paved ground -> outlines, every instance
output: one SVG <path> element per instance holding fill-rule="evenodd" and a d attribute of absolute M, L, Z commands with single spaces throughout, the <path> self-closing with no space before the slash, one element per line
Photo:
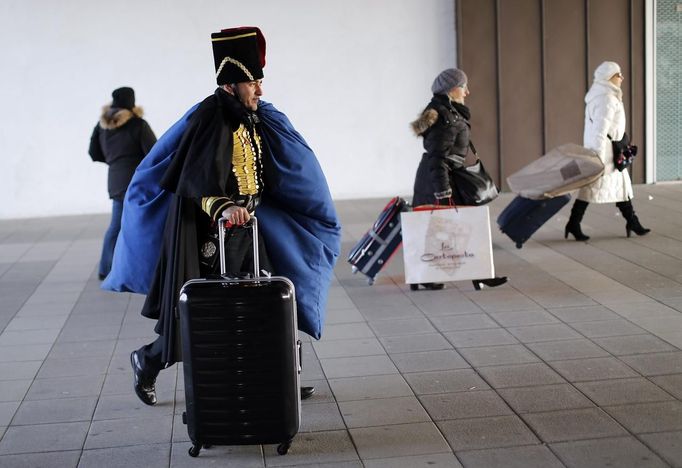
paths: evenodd
<path fill-rule="evenodd" d="M 624 221 L 613 205 L 590 206 L 583 227 L 592 238 L 587 244 L 562 239 L 569 204 L 519 251 L 494 227 L 494 252 L 497 271 L 512 278 L 504 287 L 476 292 L 469 282 L 450 283 L 445 291 L 409 291 L 402 282 L 402 260 L 398 254 L 374 286 L 351 274 L 344 256 L 374 219 L 386 200 L 356 200 L 337 203 L 344 226 L 344 251 L 337 268 L 329 304 L 329 315 L 323 340 L 305 346 L 303 379 L 319 389 L 313 399 L 304 402 L 302 428 L 287 456 L 278 456 L 273 447 L 214 447 L 190 459 L 188 436 L 180 416 L 184 407 L 181 366 L 164 371 L 158 380 L 159 405 L 147 408 L 133 395 L 128 353 L 152 338 L 152 322 L 139 316 L 141 296 L 101 292 L 95 274 L 102 234 L 108 221 L 106 215 L 0 221 L 0 467 L 252 467 L 275 466 L 374 467 L 645 467 L 682 466 L 682 184 L 637 187 L 635 205 L 643 223 L 654 231 L 646 237 L 625 239 Z M 511 198 L 506 193 L 490 205 L 493 220 Z"/>

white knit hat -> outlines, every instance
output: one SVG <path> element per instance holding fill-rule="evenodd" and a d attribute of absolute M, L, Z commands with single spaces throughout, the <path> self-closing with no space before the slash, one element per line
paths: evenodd
<path fill-rule="evenodd" d="M 594 81 L 607 81 L 615 75 L 621 72 L 620 66 L 615 62 L 609 61 L 605 61 L 600 64 L 594 71 Z"/>

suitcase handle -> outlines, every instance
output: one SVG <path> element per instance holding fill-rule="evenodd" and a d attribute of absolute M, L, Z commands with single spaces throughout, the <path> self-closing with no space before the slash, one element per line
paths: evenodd
<path fill-rule="evenodd" d="M 226 263 L 225 244 L 226 226 L 228 222 L 228 218 L 223 217 L 218 220 L 219 248 L 220 272 L 221 276 L 226 274 Z M 258 248 L 258 224 L 256 216 L 251 216 L 250 220 L 253 240 L 253 253 L 254 275 L 254 280 L 260 277 L 259 253 Z M 248 226 L 242 225 L 246 228 Z"/>

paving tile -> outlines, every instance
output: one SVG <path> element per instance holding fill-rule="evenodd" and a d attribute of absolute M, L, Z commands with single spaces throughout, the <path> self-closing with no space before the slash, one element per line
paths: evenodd
<path fill-rule="evenodd" d="M 417 395 L 422 395 L 444 393 L 462 392 L 480 390 L 486 390 L 490 388 L 486 382 L 472 369 L 456 370 L 414 373 L 404 374 L 404 377 Z"/>
<path fill-rule="evenodd" d="M 95 357 L 93 358 L 63 359 L 46 359 L 37 375 L 37 378 L 51 378 L 80 376 L 105 374 L 109 365 L 110 359 L 106 357 Z"/>
<path fill-rule="evenodd" d="M 565 441 L 618 436 L 626 434 L 625 430 L 607 414 L 600 409 L 578 409 L 538 413 L 527 413 L 522 416 L 540 437 L 546 443 Z"/>
<path fill-rule="evenodd" d="M 674 352 L 636 355 L 621 357 L 621 360 L 645 376 L 649 376 L 673 374 L 682 373 L 682 351 Z"/>
<path fill-rule="evenodd" d="M 560 468 L 564 466 L 557 458 L 546 446 L 530 446 L 468 451 L 461 451 L 457 453 L 458 458 L 462 461 L 467 468 L 549 468 Z"/>
<path fill-rule="evenodd" d="M 84 449 L 90 449 L 163 443 L 171 443 L 172 416 L 144 417 L 97 421 L 93 421 L 86 439 Z"/>
<path fill-rule="evenodd" d="M 657 401 L 673 400 L 673 397 L 646 379 L 642 378 L 635 378 L 631 379 L 623 379 L 609 380 L 575 383 L 577 387 L 599 406 L 616 405 Z"/>
<path fill-rule="evenodd" d="M 405 397 L 339 402 L 339 408 L 348 428 L 352 428 L 378 426 L 383 426 L 395 424 L 404 424 L 430 421 L 429 416 L 420 403 L 414 396 Z"/>
<path fill-rule="evenodd" d="M 374 338 L 374 333 L 367 324 L 363 322 L 364 323 L 346 323 L 330 325 L 326 326 L 324 332 L 325 340 L 355 339 L 360 338 Z"/>
<path fill-rule="evenodd" d="M 81 454 L 80 450 L 72 451 L 49 452 L 39 453 L 23 453 L 19 455 L 6 455 L 0 456 L 0 465 L 4 468 L 75 468 L 79 466 L 79 461 Z"/>
<path fill-rule="evenodd" d="M 33 379 L 43 363 L 42 361 L 23 361 L 21 362 L 0 362 L 0 380 L 4 381 L 7 380 L 20 380 Z"/>
<path fill-rule="evenodd" d="M 637 434 L 641 433 L 654 432 L 677 431 L 682 430 L 682 402 L 678 401 L 670 401 L 666 402 L 646 403 L 604 407 L 604 409 L 630 431 Z"/>
<path fill-rule="evenodd" d="M 60 330 L 58 329 L 47 329 L 43 330 L 33 330 L 11 331 L 4 331 L 0 336 L 0 346 L 8 346 L 34 344 L 51 344 L 55 341 Z"/>
<path fill-rule="evenodd" d="M 571 323 L 571 327 L 578 331 L 585 336 L 589 338 L 594 338 L 627 335 L 633 335 L 645 333 L 647 331 L 626 320 L 622 319 L 614 319 L 614 320 L 579 322 Z"/>
<path fill-rule="evenodd" d="M 452 349 L 452 345 L 439 333 L 430 333 L 426 334 L 397 336 L 391 336 L 379 338 L 381 343 L 389 354 L 426 351 L 431 351 L 448 349 Z"/>
<path fill-rule="evenodd" d="M 311 386 L 315 387 L 315 392 L 312 397 L 302 402 L 303 405 L 325 403 L 334 403 L 335 401 L 334 396 L 327 380 L 307 380 L 303 379 L 300 384 L 303 386 Z M 184 398 L 181 405 L 176 396 L 176 412 L 179 404 L 182 408 L 184 411 Z"/>
<path fill-rule="evenodd" d="M 528 344 L 527 346 L 542 359 L 546 361 L 552 361 L 572 359 L 579 359 L 601 357 L 609 356 L 608 353 L 587 339 L 581 339 L 577 340 L 571 340 L 535 343 Z"/>
<path fill-rule="evenodd" d="M 511 345 L 507 346 L 497 346 L 485 347 L 463 348 L 458 350 L 464 358 L 475 367 L 489 366 L 511 364 L 519 364 L 539 361 L 539 359 L 530 352 L 523 345 Z"/>
<path fill-rule="evenodd" d="M 44 360 L 50 351 L 52 344 L 34 344 L 32 345 L 22 345 L 4 346 L 0 347 L 0 362 L 40 361 Z"/>
<path fill-rule="evenodd" d="M 414 304 L 404 304 L 399 306 L 389 307 L 381 306 L 363 307 L 359 311 L 364 320 L 371 321 L 394 320 L 402 319 L 423 318 L 423 313 Z"/>
<path fill-rule="evenodd" d="M 330 379 L 329 384 L 338 402 L 368 399 L 386 398 L 406 396 L 412 396 L 413 392 L 407 384 L 402 376 L 398 374 L 389 374 L 391 375 L 368 376 L 339 379 Z"/>
<path fill-rule="evenodd" d="M 363 322 L 366 320 L 362 315 L 354 306 L 346 308 L 336 308 L 331 305 L 332 298 L 330 298 L 327 307 L 327 314 L 325 322 L 327 325 L 358 322 Z"/>
<path fill-rule="evenodd" d="M 324 403 L 308 404 L 310 400 L 306 400 L 306 405 L 302 408 L 300 432 L 313 432 L 318 431 L 341 430 L 346 428 L 340 413 L 338 405 L 335 402 L 331 403 Z"/>
<path fill-rule="evenodd" d="M 432 351 L 424 352 L 395 354 L 391 356 L 397 367 L 401 373 L 455 369 L 470 368 L 469 364 L 454 350 L 443 350 L 441 351 Z"/>
<path fill-rule="evenodd" d="M 678 431 L 679 432 L 667 432 L 651 434 L 644 434 L 639 436 L 641 440 L 645 443 L 661 457 L 673 466 L 678 467 L 682 466 L 682 432 Z"/>
<path fill-rule="evenodd" d="M 0 380 L 0 402 L 22 401 L 31 385 L 32 381 L 28 379 L 22 380 Z"/>
<path fill-rule="evenodd" d="M 603 306 L 585 306 L 581 307 L 551 308 L 547 311 L 562 321 L 568 323 L 607 320 L 620 318 L 620 316 L 607 308 Z"/>
<path fill-rule="evenodd" d="M 462 466 L 457 459 L 454 454 L 439 453 L 437 454 L 414 456 L 405 456 L 397 458 L 391 458 L 368 460 L 364 461 L 364 468 L 461 468 Z"/>
<path fill-rule="evenodd" d="M 522 310 L 520 311 L 511 311 L 492 313 L 491 316 L 504 327 L 516 327 L 532 325 L 558 323 L 558 320 L 554 316 L 543 310 Z"/>
<path fill-rule="evenodd" d="M 517 344 L 518 340 L 503 328 L 490 328 L 488 329 L 457 331 L 445 332 L 444 335 L 456 348 L 492 346 Z"/>
<path fill-rule="evenodd" d="M 544 412 L 558 410 L 584 408 L 594 407 L 594 404 L 571 385 L 569 384 L 552 385 L 529 387 L 520 387 L 504 389 L 499 389 L 498 392 L 511 407 L 519 414 L 531 412 Z"/>
<path fill-rule="evenodd" d="M 597 467 L 642 468 L 656 468 L 669 466 L 654 453 L 633 437 L 619 437 L 613 438 L 565 442 L 551 444 L 551 448 L 568 467 L 582 468 Z"/>
<path fill-rule="evenodd" d="M 370 459 L 442 453 L 452 453 L 450 448 L 434 423 L 419 423 L 351 429 L 349 430 L 361 459 Z"/>
<path fill-rule="evenodd" d="M 75 450 L 80 450 L 83 446 L 90 422 L 74 422 L 70 423 L 46 424 L 24 426 L 13 426 L 8 428 L 0 443 L 0 455 L 26 453 Z"/>
<path fill-rule="evenodd" d="M 312 344 L 316 354 L 319 359 L 339 357 L 368 356 L 366 355 L 385 355 L 386 353 L 381 344 L 377 339 L 373 338 L 352 339 L 344 340 L 324 340 L 315 342 Z"/>
<path fill-rule="evenodd" d="M 300 433 L 295 437 L 290 451 L 285 457 L 276 453 L 276 445 L 263 446 L 266 466 L 300 466 L 307 465 L 322 466 L 339 462 L 358 461 L 358 455 L 349 436 L 348 431 L 329 431 L 306 433 Z M 222 463 L 222 457 L 217 463 Z"/>
<path fill-rule="evenodd" d="M 497 328 L 500 326 L 486 314 L 477 313 L 475 314 L 451 315 L 430 318 L 436 328 L 442 332 L 480 329 Z"/>
<path fill-rule="evenodd" d="M 555 361 L 551 363 L 552 367 L 570 382 L 591 381 L 596 380 L 625 378 L 632 377 L 640 377 L 636 372 L 617 359 L 611 358 L 576 359 L 567 361 Z"/>
<path fill-rule="evenodd" d="M 335 378 L 352 377 L 398 373 L 398 371 L 392 361 L 386 356 L 363 356 L 361 357 L 335 358 L 327 359 L 321 359 L 320 363 L 327 378 L 331 379 Z"/>
<path fill-rule="evenodd" d="M 101 468 L 117 466 L 125 467 L 142 466 L 152 467 L 153 466 L 169 466 L 170 458 L 170 449 L 169 444 L 147 444 L 143 445 L 84 450 L 78 468 Z M 184 456 L 190 458 L 185 450 Z"/>
<path fill-rule="evenodd" d="M 32 401 L 24 401 L 18 409 L 12 421 L 12 425 L 27 425 L 64 422 L 90 421 L 92 417 L 97 400 L 96 396 L 87 398 L 67 398 Z"/>
<path fill-rule="evenodd" d="M 638 354 L 676 351 L 676 348 L 662 340 L 650 334 L 645 334 L 641 335 L 621 336 L 594 339 L 594 342 L 612 354 L 618 356 Z"/>
<path fill-rule="evenodd" d="M 420 400 L 431 417 L 434 421 L 507 415 L 513 413 L 507 404 L 493 391 L 482 390 L 478 391 L 424 395 L 420 396 Z"/>
<path fill-rule="evenodd" d="M 92 396 L 99 396 L 104 381 L 105 375 L 98 375 L 94 376 L 85 376 L 42 379 L 38 379 L 34 380 L 26 396 L 26 400 L 35 400 Z M 130 391 L 130 377 L 128 380 L 128 391 Z"/>
<path fill-rule="evenodd" d="M 517 292 L 506 289 L 501 289 L 495 290 L 494 289 L 472 292 L 467 294 L 468 297 L 486 312 L 490 313 L 506 311 L 524 311 L 536 309 L 540 309 L 540 306 L 530 299 Z"/>
<path fill-rule="evenodd" d="M 131 389 L 127 394 L 121 395 L 104 395 L 99 398 L 95 412 L 92 421 L 108 420 L 138 417 L 150 417 L 173 414 L 173 400 L 174 388 L 158 385 L 157 388 L 157 397 L 158 403 L 152 407 L 144 404 Z"/>
<path fill-rule="evenodd" d="M 369 322 L 369 325 L 377 336 L 381 337 L 401 335 L 408 335 L 432 333 L 436 331 L 427 318 L 413 318 L 411 319 L 378 320 Z"/>
<path fill-rule="evenodd" d="M 453 450 L 457 451 L 517 446 L 522 445 L 537 444 L 538 440 L 518 416 L 499 416 L 497 417 L 451 420 L 438 422 L 438 426 L 442 431 Z"/>
<path fill-rule="evenodd" d="M 479 373 L 492 387 L 497 388 L 522 387 L 533 385 L 545 385 L 562 383 L 566 382 L 561 376 L 545 363 L 531 363 L 529 364 L 483 367 L 476 368 Z"/>
<path fill-rule="evenodd" d="M 5 427 L 9 425 L 13 418 L 21 402 L 19 401 L 11 401 L 7 402 L 0 402 L 0 426 Z"/>
<path fill-rule="evenodd" d="M 524 343 L 578 339 L 582 337 L 567 325 L 563 324 L 550 324 L 548 325 L 537 325 L 508 328 L 509 332 Z"/>
<path fill-rule="evenodd" d="M 677 398 L 677 399 L 682 400 L 682 374 L 675 374 L 671 375 L 668 375 L 653 377 L 650 380 Z"/>
<path fill-rule="evenodd" d="M 265 463 L 261 446 L 257 445 L 249 446 L 213 446 L 207 449 L 202 449 L 198 457 L 194 459 L 187 454 L 191 443 L 174 443 L 170 451 L 170 468 L 188 468 L 192 467 L 199 468 L 219 466 L 229 468 L 265 468 Z M 160 462 L 152 466 L 168 466 L 168 462 L 164 463 Z M 115 449 L 100 449 L 112 451 L 112 454 L 121 449 L 117 448 Z M 156 445 L 154 446 L 162 447 L 168 450 L 167 445 Z"/>

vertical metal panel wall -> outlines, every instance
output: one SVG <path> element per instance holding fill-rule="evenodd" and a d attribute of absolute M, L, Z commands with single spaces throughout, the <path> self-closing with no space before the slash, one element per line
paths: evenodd
<path fill-rule="evenodd" d="M 567 142 L 582 143 L 584 111 L 584 96 L 591 84 L 594 68 L 605 59 L 619 62 L 626 77 L 623 85 L 624 103 L 628 120 L 628 132 L 632 134 L 634 142 L 644 148 L 644 0 L 457 0 L 458 65 L 468 74 L 471 94 L 467 101 L 472 113 L 472 137 L 486 166 L 505 189 L 506 177 L 554 147 Z M 640 158 L 634 169 L 633 180 L 637 182 L 644 182 L 644 158 Z"/>

